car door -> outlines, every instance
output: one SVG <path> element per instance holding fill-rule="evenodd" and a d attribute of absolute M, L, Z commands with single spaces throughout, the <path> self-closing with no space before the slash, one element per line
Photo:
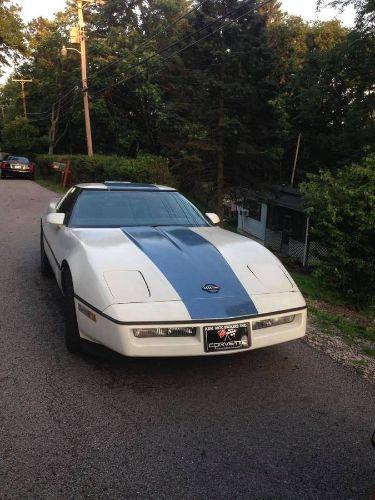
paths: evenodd
<path fill-rule="evenodd" d="M 67 225 L 76 201 L 81 191 L 78 187 L 72 187 L 56 207 L 56 212 L 65 214 L 64 224 L 61 226 L 50 224 L 44 219 L 43 228 L 44 235 L 47 245 L 45 245 L 45 250 L 48 256 L 52 267 L 58 281 L 60 278 L 60 270 L 61 264 L 68 254 L 72 246 L 71 233 L 71 229 Z"/>

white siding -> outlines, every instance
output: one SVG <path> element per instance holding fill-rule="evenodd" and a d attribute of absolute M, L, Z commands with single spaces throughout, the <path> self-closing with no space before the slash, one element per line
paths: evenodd
<path fill-rule="evenodd" d="M 259 240 L 263 242 L 265 241 L 266 228 L 267 214 L 267 206 L 265 203 L 261 203 L 261 221 L 253 219 L 242 214 L 243 210 L 239 206 L 238 219 L 238 229 L 245 232 Z"/>

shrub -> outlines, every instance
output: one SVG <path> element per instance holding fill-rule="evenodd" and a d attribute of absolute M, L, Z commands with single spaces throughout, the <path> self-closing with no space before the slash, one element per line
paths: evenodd
<path fill-rule="evenodd" d="M 301 187 L 306 199 L 307 212 L 312 218 L 313 223 L 312 230 L 315 238 L 327 250 L 322 256 L 316 272 L 329 284 L 333 285 L 345 298 L 350 300 L 353 305 L 373 305 L 373 300 L 375 288 L 374 237 L 375 210 L 375 155 L 371 155 L 360 164 L 345 167 L 335 175 L 327 171 L 322 172 L 318 175 L 310 175 L 308 180 Z"/>
<path fill-rule="evenodd" d="M 97 155 L 90 157 L 82 155 L 37 155 L 37 163 L 40 172 L 43 177 L 47 177 L 53 175 L 50 167 L 52 162 L 58 162 L 64 160 L 70 160 L 72 168 L 72 183 L 87 182 L 102 182 L 106 180 L 110 180 L 127 181 L 145 183 L 153 183 L 173 185 L 175 184 L 173 177 L 169 170 L 167 158 L 146 154 L 142 154 L 135 158 L 131 158 L 111 156 Z"/>

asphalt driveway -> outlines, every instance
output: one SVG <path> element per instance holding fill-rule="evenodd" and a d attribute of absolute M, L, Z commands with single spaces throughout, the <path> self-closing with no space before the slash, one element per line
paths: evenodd
<path fill-rule="evenodd" d="M 39 219 L 53 193 L 30 181 L 22 180 L 3 180 L 0 184 L 0 498 L 328 498 L 370 498 L 375 481 L 375 450 L 371 448 L 370 438 L 375 425 L 375 387 L 301 341 L 243 354 L 205 359 L 124 359 L 99 351 L 79 357 L 71 356 L 64 348 L 61 300 L 55 281 L 42 278 L 39 269 Z"/>

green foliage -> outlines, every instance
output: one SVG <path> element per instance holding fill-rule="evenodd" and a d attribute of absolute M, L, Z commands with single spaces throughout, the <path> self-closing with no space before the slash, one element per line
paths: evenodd
<path fill-rule="evenodd" d="M 317 270 L 318 275 L 337 289 L 343 296 L 352 301 L 354 305 L 373 305 L 375 290 L 375 263 L 374 258 L 375 230 L 375 155 L 371 155 L 360 164 L 348 166 L 344 168 L 335 175 L 328 171 L 323 171 L 318 175 L 310 175 L 308 181 L 301 186 L 306 198 L 307 213 L 312 217 L 314 238 L 320 243 L 325 250 Z"/>
<path fill-rule="evenodd" d="M 283 179 L 289 180 L 298 133 L 303 133 L 297 172 L 297 181 L 303 179 L 308 172 L 316 173 L 321 169 L 335 170 L 349 163 L 360 161 L 366 153 L 366 148 L 372 146 L 375 133 L 375 123 L 372 117 L 373 99 L 372 87 L 375 76 L 375 39 L 372 35 L 346 29 L 337 21 L 321 22 L 310 25 L 295 17 L 284 17 L 281 21 L 271 24 L 268 30 L 271 46 L 277 58 L 273 76 L 279 83 L 279 103 L 285 114 L 285 122 L 289 128 L 288 137 L 284 144 Z"/>
<path fill-rule="evenodd" d="M 23 30 L 23 24 L 20 17 L 20 8 L 14 4 L 9 0 L 0 0 L 0 64 L 9 64 L 9 58 L 13 51 L 24 53 L 25 51 L 24 35 Z"/>
<path fill-rule="evenodd" d="M 339 330 L 343 336 L 349 340 L 353 340 L 358 338 L 366 341 L 375 342 L 375 327 L 368 322 L 359 318 L 347 318 L 339 314 L 333 313 L 310 306 L 308 311 L 311 313 L 321 329 L 327 333 L 335 333 L 335 329 Z"/>
<path fill-rule="evenodd" d="M 185 190 L 204 204 L 239 186 L 289 181 L 298 134 L 303 133 L 296 178 L 297 184 L 309 172 L 316 173 L 322 168 L 334 171 L 349 163 L 361 161 L 373 143 L 375 124 L 373 119 L 375 38 L 369 31 L 343 28 L 338 21 L 307 23 L 300 18 L 283 14 L 276 0 L 263 8 L 249 12 L 234 22 L 233 10 L 244 13 L 245 4 L 239 0 L 209 0 L 173 26 L 173 30 L 166 27 L 192 9 L 192 0 L 152 0 L 146 3 L 120 0 L 108 0 L 102 6 L 86 5 L 85 14 L 88 51 L 89 88 L 94 150 L 99 155 L 136 156 L 141 151 L 169 158 L 172 171 Z M 69 28 L 76 23 L 75 11 L 68 6 L 52 20 L 38 18 L 29 23 L 27 30 L 28 57 L 16 67 L 16 73 L 33 79 L 33 83 L 27 85 L 27 105 L 30 123 L 37 125 L 39 137 L 49 136 L 49 152 L 79 154 L 87 151 L 80 85 L 80 67 L 78 54 L 70 51 L 64 60 L 58 55 L 62 44 L 69 45 Z M 5 122 L 23 113 L 18 85 L 8 81 L 0 91 L 0 104 L 5 104 Z M 223 166 L 223 186 L 219 186 L 219 165 Z M 353 0 L 357 4 L 368 5 L 375 0 Z M 222 22 L 205 27 L 227 12 Z M 157 52 L 172 44 L 176 44 L 160 56 Z M 225 28 L 210 35 L 221 23 Z M 139 62 L 153 56 L 145 65 Z M 334 0 L 338 3 L 351 0 Z"/>
<path fill-rule="evenodd" d="M 2 133 L 1 145 L 2 149 L 20 155 L 33 156 L 36 152 L 41 151 L 47 147 L 48 142 L 47 138 L 39 136 L 39 130 L 22 117 L 16 117 L 13 121 L 5 123 Z"/>
<path fill-rule="evenodd" d="M 343 9 L 347 7 L 352 5 L 356 10 L 356 21 L 357 27 L 363 30 L 372 30 L 374 26 L 375 22 L 375 0 L 318 0 L 317 5 L 319 9 L 324 5 L 328 5 L 338 9 Z"/>
<path fill-rule="evenodd" d="M 298 287 L 301 291 L 304 296 L 316 300 L 322 300 L 330 303 L 336 305 L 345 305 L 345 301 L 343 297 L 339 294 L 337 290 L 330 288 L 330 282 L 326 283 L 322 283 L 321 279 L 313 273 L 309 273 L 291 272 L 291 274 Z"/>
<path fill-rule="evenodd" d="M 129 158 L 112 156 L 96 155 L 92 157 L 88 157 L 83 155 L 38 155 L 36 160 L 38 168 L 44 178 L 52 175 L 50 165 L 54 162 L 60 162 L 63 160 L 70 160 L 72 168 L 72 183 L 85 182 L 102 182 L 106 180 L 112 180 L 146 183 L 153 183 L 169 185 L 174 185 L 175 181 L 170 173 L 167 160 L 161 157 L 147 154 L 141 154 L 136 158 Z"/>

